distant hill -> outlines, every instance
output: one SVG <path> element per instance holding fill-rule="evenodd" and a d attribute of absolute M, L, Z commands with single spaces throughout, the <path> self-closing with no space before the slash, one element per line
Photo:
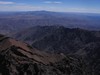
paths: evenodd
<path fill-rule="evenodd" d="M 64 26 L 35 26 L 37 27 L 30 28 L 18 33 L 14 35 L 15 38 L 19 40 L 24 41 L 32 45 L 32 47 L 34 47 L 40 50 L 52 53 L 62 53 L 70 55 L 74 55 L 82 57 L 82 59 L 84 59 L 87 64 L 85 65 L 90 66 L 88 67 L 92 69 L 90 70 L 96 71 L 96 74 L 94 75 L 98 74 L 97 75 L 99 74 L 100 67 L 99 63 L 100 63 L 99 57 L 100 59 L 100 31 L 90 31 L 82 29 L 76 28 L 71 28 L 73 29 L 62 27 Z"/>
<path fill-rule="evenodd" d="M 30 44 L 37 48 L 41 49 L 40 50 L 44 49 L 42 50 L 58 50 L 56 51 L 60 50 L 63 51 L 64 49 L 64 53 L 66 51 L 70 52 L 68 51 L 77 51 L 77 50 L 82 48 L 86 45 L 92 43 L 100 42 L 100 31 L 90 31 L 82 29 L 76 28 L 71 28 L 73 29 L 62 27 L 64 26 L 35 26 L 37 27 L 32 27 L 17 33 L 14 35 L 13 35 L 16 39 L 20 40 L 25 41 Z"/>
<path fill-rule="evenodd" d="M 76 13 L 68 13 L 58 12 L 42 11 L 31 11 L 27 12 L 0 12 L 0 33 L 3 33 L 8 34 L 6 33 L 16 32 L 25 28 L 31 27 L 39 25 L 39 26 L 43 26 L 47 25 L 45 26 L 59 25 L 71 28 L 78 28 L 76 27 L 80 28 L 92 30 L 100 30 L 100 15 L 98 14 L 92 14 Z"/>

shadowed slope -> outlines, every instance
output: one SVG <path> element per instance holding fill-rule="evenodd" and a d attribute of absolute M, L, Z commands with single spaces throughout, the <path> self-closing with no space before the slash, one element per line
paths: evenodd
<path fill-rule="evenodd" d="M 42 51 L 45 51 L 53 53 L 63 53 L 65 54 L 78 56 L 82 57 L 82 58 L 85 62 L 87 66 L 91 69 L 91 73 L 94 73 L 94 75 L 99 75 L 100 67 L 99 63 L 100 63 L 100 35 L 100 31 L 90 31 L 82 29 L 77 28 L 71 29 L 60 26 L 38 26 L 40 27 L 35 27 L 25 30 L 24 31 L 19 33 L 15 35 L 16 38 L 20 40 L 25 41 L 30 44 L 32 44 L 32 46 Z"/>
<path fill-rule="evenodd" d="M 86 71 L 85 70 L 86 66 L 85 65 L 83 62 L 79 62 L 81 61 L 81 59 L 76 57 L 72 58 L 74 57 L 65 56 L 63 53 L 59 54 L 52 54 L 37 50 L 38 49 L 33 48 L 27 44 L 16 40 L 8 37 L 0 36 L 0 40 L 3 40 L 1 41 L 0 42 L 0 63 L 1 61 L 0 68 L 0 74 L 3 75 L 67 75 L 65 74 L 70 75 L 72 74 L 77 75 L 85 75 L 83 74 L 88 72 Z M 83 65 L 84 67 L 80 66 Z"/>

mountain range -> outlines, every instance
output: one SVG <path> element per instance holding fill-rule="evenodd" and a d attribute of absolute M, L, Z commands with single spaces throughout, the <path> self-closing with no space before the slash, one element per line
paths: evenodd
<path fill-rule="evenodd" d="M 64 26 L 70 28 L 80 28 L 92 30 L 100 30 L 100 14 L 82 13 L 69 13 L 59 12 L 43 11 L 30 11 L 26 12 L 0 12 L 0 33 L 7 34 L 11 33 L 12 31 L 13 33 L 23 29 L 35 26 L 46 26 L 44 25 L 48 26 L 52 26 L 55 25 Z"/>
<path fill-rule="evenodd" d="M 27 12 L 0 12 L 0 75 L 100 75 L 100 14 L 82 13 L 69 13 L 61 12 L 41 11 L 29 11 Z"/>
<path fill-rule="evenodd" d="M 71 28 L 73 29 L 62 27 L 64 26 L 35 26 L 37 27 L 30 28 L 23 31 L 15 34 L 14 36 L 13 34 L 13 37 L 21 41 L 27 42 L 29 44 L 34 48 L 50 53 L 62 53 L 66 55 L 66 54 L 69 55 L 82 57 L 82 58 L 88 67 L 92 69 L 91 70 L 98 74 L 94 74 L 94 75 L 98 75 L 99 74 L 100 68 L 100 64 L 99 66 L 100 60 L 99 61 L 100 57 L 100 31 L 92 31 L 76 28 Z"/>

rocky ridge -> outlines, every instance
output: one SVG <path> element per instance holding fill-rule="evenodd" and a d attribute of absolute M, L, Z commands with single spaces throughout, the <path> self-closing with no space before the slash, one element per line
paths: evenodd
<path fill-rule="evenodd" d="M 89 72 L 86 71 L 86 68 L 85 63 L 81 62 L 83 61 L 82 59 L 77 57 L 67 56 L 62 53 L 58 54 L 52 54 L 37 50 L 38 49 L 33 48 L 27 44 L 11 38 L 3 36 L 4 35 L 0 35 L 0 63 L 1 61 L 0 68 L 0 75 L 85 75 Z"/>

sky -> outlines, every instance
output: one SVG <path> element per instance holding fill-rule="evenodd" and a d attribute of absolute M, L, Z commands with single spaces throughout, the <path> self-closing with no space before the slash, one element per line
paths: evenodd
<path fill-rule="evenodd" d="M 49 11 L 64 12 L 76 12 L 91 13 L 100 13 L 100 0 L 0 0 L 0 11 L 39 11 L 44 10 Z"/>

